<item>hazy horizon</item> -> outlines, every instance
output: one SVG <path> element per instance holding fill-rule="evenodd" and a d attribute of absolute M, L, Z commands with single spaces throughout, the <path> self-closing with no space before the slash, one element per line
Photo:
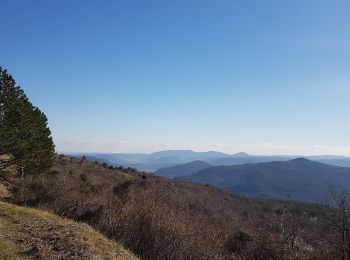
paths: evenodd
<path fill-rule="evenodd" d="M 172 149 L 189 149 L 197 151 L 219 151 L 231 154 L 241 152 L 264 155 L 318 155 L 329 154 L 350 156 L 350 124 L 348 119 L 350 108 L 350 17 L 348 13 L 350 2 L 342 0 L 334 1 L 305 0 L 289 1 L 206 1 L 103 1 L 23 1 L 2 1 L 2 34 L 7 39 L 0 41 L 1 55 L 0 64 L 12 74 L 31 100 L 47 115 L 58 152 L 150 152 Z"/>
<path fill-rule="evenodd" d="M 295 151 L 295 153 L 292 152 L 288 153 L 279 153 L 277 148 L 283 148 L 283 146 L 274 146 L 270 144 L 260 144 L 252 145 L 254 144 L 246 145 L 236 146 L 235 145 L 236 149 L 220 149 L 218 144 L 215 149 L 205 148 L 206 147 L 211 147 L 207 145 L 203 145 L 202 148 L 193 148 L 185 146 L 177 146 L 173 148 L 168 145 L 153 146 L 153 149 L 135 150 L 116 150 L 112 148 L 109 150 L 79 150 L 81 145 L 80 143 L 79 148 L 70 150 L 62 150 L 56 149 L 58 153 L 69 154 L 119 154 L 117 153 L 126 154 L 149 154 L 157 152 L 172 151 L 183 151 L 206 152 L 219 152 L 224 153 L 229 155 L 233 155 L 239 153 L 246 153 L 250 155 L 254 155 L 261 156 L 259 155 L 276 156 L 325 156 L 329 155 L 342 156 L 350 156 L 347 152 L 346 147 L 341 147 L 338 149 L 344 149 L 345 153 L 338 153 L 330 147 L 314 146 L 312 151 L 311 147 L 300 146 L 292 147 L 288 146 L 290 151 Z M 239 150 L 238 146 L 239 147 L 251 147 L 250 152 L 246 150 Z M 259 146 L 265 146 L 260 152 L 255 148 Z M 268 146 L 270 147 L 271 152 L 266 152 L 268 149 L 265 148 Z M 88 142 L 85 142 L 84 145 L 88 145 Z M 309 152 L 304 152 L 309 149 Z M 155 147 L 159 147 L 158 149 Z"/>

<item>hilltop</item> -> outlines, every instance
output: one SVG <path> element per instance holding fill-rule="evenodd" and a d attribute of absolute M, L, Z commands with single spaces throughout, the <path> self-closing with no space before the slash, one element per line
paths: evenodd
<path fill-rule="evenodd" d="M 13 205 L 0 201 L 0 259 L 84 259 L 115 259 L 132 260 L 137 258 L 126 250 L 116 243 L 110 241 L 99 233 L 87 225 L 63 219 L 53 214 L 38 210 Z"/>

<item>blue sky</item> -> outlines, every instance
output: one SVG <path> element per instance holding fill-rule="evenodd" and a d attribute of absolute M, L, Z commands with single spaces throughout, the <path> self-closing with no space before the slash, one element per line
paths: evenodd
<path fill-rule="evenodd" d="M 30 99 L 47 114 L 58 151 L 145 152 L 167 149 L 217 150 L 232 153 L 242 151 L 258 154 L 350 154 L 350 1 L 344 0 L 234 1 L 230 0 L 210 1 L 206 0 L 148 1 L 137 0 L 119 1 L 76 0 L 46 1 L 1 0 L 0 66 L 6 67 L 26 92 Z"/>

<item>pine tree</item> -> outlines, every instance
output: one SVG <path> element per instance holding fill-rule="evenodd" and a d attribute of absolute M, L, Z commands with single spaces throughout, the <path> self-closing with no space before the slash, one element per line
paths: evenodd
<path fill-rule="evenodd" d="M 7 71 L 0 68 L 0 170 L 10 166 L 15 166 L 22 171 L 22 174 L 39 174 L 47 172 L 53 166 L 54 156 L 54 146 L 50 130 L 47 125 L 47 118 L 43 112 L 38 108 L 32 105 L 21 88 L 17 86 L 15 81 Z"/>

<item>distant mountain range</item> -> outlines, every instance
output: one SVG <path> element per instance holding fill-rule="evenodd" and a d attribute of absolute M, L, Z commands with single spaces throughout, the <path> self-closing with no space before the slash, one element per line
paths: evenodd
<path fill-rule="evenodd" d="M 206 184 L 222 188 L 228 191 L 256 198 L 283 199 L 289 195 L 294 199 L 301 201 L 307 202 L 326 203 L 330 202 L 329 192 L 332 187 L 338 190 L 348 190 L 350 187 L 350 168 L 334 166 L 321 163 L 302 158 L 299 158 L 288 161 L 278 161 L 263 163 L 249 164 L 229 166 L 212 166 L 202 169 L 207 163 L 198 161 L 169 168 L 159 170 L 154 174 L 194 182 Z"/>
<path fill-rule="evenodd" d="M 112 165 L 137 168 L 139 170 L 153 172 L 157 170 L 165 167 L 169 167 L 198 160 L 205 161 L 209 161 L 230 156 L 231 155 L 219 152 L 210 151 L 208 152 L 196 152 L 189 150 L 169 150 L 165 151 L 161 151 L 149 154 L 135 154 L 113 153 L 85 153 L 67 154 L 73 156 L 85 156 L 91 160 L 96 160 L 102 162 L 106 162 Z"/>
<path fill-rule="evenodd" d="M 156 171 L 155 173 L 156 175 L 165 177 L 170 178 L 175 178 L 186 177 L 196 173 L 201 170 L 211 167 L 212 166 L 208 163 L 203 161 L 194 161 L 188 163 L 170 167 L 164 168 Z"/>
<path fill-rule="evenodd" d="M 149 154 L 137 153 L 139 154 L 111 153 L 84 153 L 70 154 L 74 156 L 81 156 L 85 155 L 88 159 L 108 163 L 117 166 L 133 167 L 143 171 L 154 172 L 162 168 L 175 166 L 181 164 L 185 164 L 194 161 L 203 161 L 214 166 L 224 166 L 237 165 L 249 163 L 258 163 L 276 161 L 286 161 L 300 157 L 301 156 L 289 156 L 279 155 L 275 156 L 251 155 L 243 152 L 231 155 L 219 152 L 209 151 L 211 152 L 197 152 L 189 150 L 168 150 L 166 151 L 161 151 Z M 306 156 L 307 159 L 337 166 L 350 167 L 350 157 L 326 155 L 324 156 Z"/>
<path fill-rule="evenodd" d="M 189 150 L 169 150 L 146 154 L 100 153 L 74 154 L 74 156 L 85 156 L 90 160 L 95 160 L 117 166 L 132 167 L 144 171 L 153 172 L 157 175 L 170 178 L 202 183 L 219 187 L 232 192 L 259 198 L 283 199 L 288 194 L 299 201 L 324 203 L 328 202 L 328 197 L 330 186 L 341 190 L 350 188 L 350 158 L 342 156 L 327 155 L 321 156 L 308 156 L 302 159 L 295 156 L 288 156 L 278 155 L 274 156 L 252 155 L 243 152 L 231 155 L 218 152 L 196 152 Z"/>
<path fill-rule="evenodd" d="M 277 161 L 286 161 L 298 158 L 300 158 L 301 156 L 279 155 L 274 156 L 256 155 L 251 155 L 244 153 L 237 154 L 221 158 L 211 159 L 213 160 L 207 161 L 211 164 L 217 166 L 222 166 L 237 165 L 249 163 L 257 163 Z M 303 156 L 301 157 L 314 161 L 319 162 L 336 166 L 350 167 L 350 158 L 345 156 L 325 155 L 320 156 Z"/>

